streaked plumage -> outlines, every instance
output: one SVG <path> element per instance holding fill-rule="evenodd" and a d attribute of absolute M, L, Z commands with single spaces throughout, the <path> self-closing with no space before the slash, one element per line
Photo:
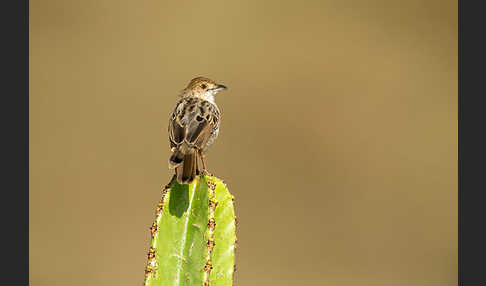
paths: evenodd
<path fill-rule="evenodd" d="M 217 137 L 219 132 L 220 112 L 214 100 L 214 95 L 218 92 L 226 87 L 204 77 L 197 77 L 192 80 L 182 92 L 181 98 L 176 105 L 169 119 L 169 124 L 168 128 L 170 145 L 172 153 L 169 159 L 169 168 L 175 168 L 178 182 L 187 184 L 193 181 L 198 171 L 197 157 L 199 154 L 205 169 L 204 153 L 212 144 Z"/>

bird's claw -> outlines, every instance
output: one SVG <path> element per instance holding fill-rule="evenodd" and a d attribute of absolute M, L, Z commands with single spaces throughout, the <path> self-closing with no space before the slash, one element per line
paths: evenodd
<path fill-rule="evenodd" d="M 205 169 L 204 169 L 202 170 L 201 171 L 201 175 L 206 176 L 212 176 L 210 177 L 214 176 Z"/>

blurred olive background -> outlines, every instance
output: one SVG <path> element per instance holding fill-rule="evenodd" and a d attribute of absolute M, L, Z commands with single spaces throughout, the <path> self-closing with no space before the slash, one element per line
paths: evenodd
<path fill-rule="evenodd" d="M 30 5 L 30 279 L 32 286 L 73 285 L 142 285 L 150 237 L 149 230 L 160 195 L 159 188 L 169 181 L 167 123 L 179 91 L 195 76 L 205 75 L 230 87 L 216 98 L 223 114 L 220 136 L 207 155 L 209 170 L 226 181 L 236 198 L 236 210 L 239 217 L 236 285 L 457 285 L 457 1 L 422 0 L 234 1 L 185 1 L 31 0 Z"/>

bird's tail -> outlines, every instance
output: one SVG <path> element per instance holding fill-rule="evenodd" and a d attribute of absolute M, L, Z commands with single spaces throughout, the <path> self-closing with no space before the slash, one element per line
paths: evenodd
<path fill-rule="evenodd" d="M 195 178 L 197 174 L 197 155 L 195 150 L 187 150 L 187 153 L 180 151 L 182 150 L 177 149 L 173 153 L 169 159 L 169 169 L 176 169 L 176 175 L 178 183 L 183 184 L 190 184 Z"/>
<path fill-rule="evenodd" d="M 177 179 L 180 184 L 190 184 L 195 179 L 197 170 L 197 156 L 195 152 L 191 152 L 191 153 L 184 155 L 182 165 L 176 168 Z"/>

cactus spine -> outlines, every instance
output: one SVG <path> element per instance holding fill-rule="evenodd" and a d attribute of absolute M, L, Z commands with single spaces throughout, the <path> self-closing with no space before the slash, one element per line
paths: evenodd
<path fill-rule="evenodd" d="M 229 286 L 233 285 L 236 239 L 236 220 L 233 203 L 233 197 L 222 180 L 211 176 L 198 176 L 192 184 L 179 184 L 174 180 L 162 190 L 162 200 L 157 204 L 155 220 L 150 229 L 152 239 L 148 253 L 148 261 L 145 271 L 145 277 L 144 286 L 177 286 L 182 285 L 213 286 Z"/>

